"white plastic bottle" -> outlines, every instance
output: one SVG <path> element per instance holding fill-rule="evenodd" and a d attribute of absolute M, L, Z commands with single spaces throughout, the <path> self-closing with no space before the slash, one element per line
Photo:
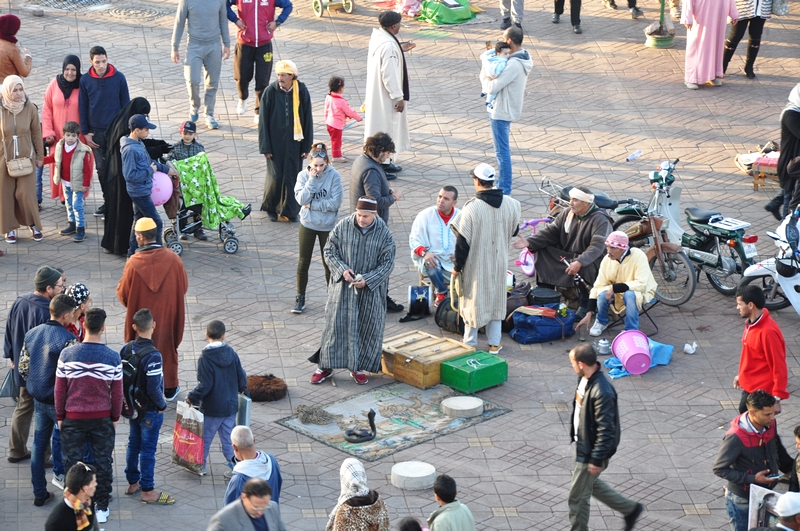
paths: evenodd
<path fill-rule="evenodd" d="M 627 161 L 625 162 L 630 162 L 635 160 L 639 158 L 643 153 L 641 150 L 637 150 L 629 155 L 625 160 Z"/>

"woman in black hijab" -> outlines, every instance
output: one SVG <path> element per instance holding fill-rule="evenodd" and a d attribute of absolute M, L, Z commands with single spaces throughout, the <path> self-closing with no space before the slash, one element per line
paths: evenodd
<path fill-rule="evenodd" d="M 122 170 L 121 152 L 119 143 L 121 138 L 130 134 L 128 123 L 131 117 L 136 114 L 150 115 L 151 107 L 147 99 L 140 97 L 135 97 L 114 117 L 107 130 L 107 174 L 101 178 L 106 178 L 106 201 L 104 233 L 101 245 L 105 253 L 127 256 L 129 247 L 131 226 L 133 222 L 133 208 L 131 199 L 127 192 Z M 170 147 L 167 143 L 161 140 L 146 139 L 144 143 L 151 157 L 156 158 L 161 156 L 169 151 Z"/>

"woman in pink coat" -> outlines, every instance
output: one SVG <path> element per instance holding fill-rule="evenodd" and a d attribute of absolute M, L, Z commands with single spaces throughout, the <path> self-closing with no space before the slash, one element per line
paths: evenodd
<path fill-rule="evenodd" d="M 66 55 L 62 65 L 62 74 L 53 79 L 46 90 L 44 97 L 44 104 L 42 114 L 42 132 L 46 146 L 55 145 L 63 136 L 63 127 L 66 122 L 72 121 L 80 124 L 79 101 L 79 83 L 81 75 L 80 59 L 74 55 Z M 58 198 L 63 204 L 64 200 L 63 191 L 60 185 L 55 185 L 52 180 L 55 170 L 55 164 L 50 166 L 50 182 L 51 198 Z M 85 143 L 85 139 L 82 134 L 79 139 Z"/>

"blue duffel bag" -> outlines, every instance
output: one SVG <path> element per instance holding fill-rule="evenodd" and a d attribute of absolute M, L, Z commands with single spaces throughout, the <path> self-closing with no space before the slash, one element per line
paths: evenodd
<path fill-rule="evenodd" d="M 525 314 L 520 312 L 514 312 L 513 317 L 514 327 L 510 333 L 511 338 L 522 344 L 528 344 L 539 343 L 563 339 L 574 335 L 575 315 L 573 310 L 567 309 L 566 317 L 557 316 L 553 318 Z M 554 303 L 543 305 L 557 311 L 560 304 Z"/>

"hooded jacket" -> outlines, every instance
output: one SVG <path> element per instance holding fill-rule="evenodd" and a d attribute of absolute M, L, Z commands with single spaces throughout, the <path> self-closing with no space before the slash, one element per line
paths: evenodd
<path fill-rule="evenodd" d="M 238 407 L 238 392 L 247 392 L 247 377 L 236 352 L 228 345 L 216 340 L 205 347 L 198 362 L 197 374 L 198 384 L 189 394 L 187 398 L 193 404 L 201 404 L 201 412 L 210 417 L 222 417 L 226 418 L 236 414 Z"/>
<path fill-rule="evenodd" d="M 779 471 L 790 472 L 793 462 L 782 445 L 778 445 L 775 437 L 777 428 L 775 420 L 761 433 L 756 433 L 742 427 L 739 423 L 749 414 L 745 412 L 735 417 L 724 437 L 713 467 L 714 474 L 727 480 L 727 489 L 739 497 L 749 498 L 749 487 L 755 480 L 755 475 L 766 468 L 772 473 Z M 749 422 L 745 421 L 740 423 L 747 426 Z"/>
<path fill-rule="evenodd" d="M 131 198 L 145 197 L 152 195 L 153 177 L 154 171 L 150 164 L 155 163 L 159 171 L 167 173 L 170 169 L 165 165 L 152 159 L 143 142 L 125 136 L 120 139 L 120 148 L 122 163 L 122 171 L 128 194 Z"/>
<path fill-rule="evenodd" d="M 16 383 L 19 387 L 23 387 L 27 384 L 20 376 L 18 371 L 19 365 L 19 355 L 24 343 L 26 333 L 35 327 L 46 322 L 50 319 L 49 306 L 50 300 L 41 295 L 31 292 L 18 297 L 12 305 L 6 320 L 4 347 L 4 357 L 13 360 Z"/>
<path fill-rule="evenodd" d="M 249 479 L 258 478 L 265 480 L 270 486 L 272 491 L 271 499 L 277 503 L 279 503 L 280 494 L 282 482 L 282 477 L 277 461 L 273 455 L 258 451 L 255 459 L 249 459 L 237 462 L 233 469 L 233 473 L 230 481 L 227 487 L 224 498 L 224 506 L 239 499 L 244 485 Z"/>
<path fill-rule="evenodd" d="M 129 90 L 125 76 L 109 63 L 106 73 L 101 78 L 91 66 L 86 74 L 81 76 L 80 85 L 79 106 L 81 131 L 83 135 L 98 132 L 104 132 L 120 110 L 130 102 Z"/>
<path fill-rule="evenodd" d="M 524 96 L 528 76 L 533 66 L 533 62 L 527 51 L 523 49 L 510 56 L 505 68 L 498 77 L 486 83 L 485 90 L 491 94 L 497 94 L 490 115 L 492 120 L 515 121 L 521 116 Z"/>
<path fill-rule="evenodd" d="M 275 33 L 268 31 L 267 24 L 274 21 L 279 26 L 287 20 L 293 9 L 292 0 L 275 0 L 271 3 L 267 0 L 227 0 L 227 16 L 229 21 L 235 24 L 240 19 L 244 21 L 246 29 L 237 31 L 237 43 L 253 47 L 259 47 L 272 41 Z M 275 19 L 275 8 L 281 8 L 281 14 Z M 272 53 L 269 51 L 269 59 L 265 58 L 265 62 L 272 62 Z M 237 13 L 232 10 L 234 4 L 237 8 Z"/>
<path fill-rule="evenodd" d="M 301 205 L 300 220 L 303 226 L 311 230 L 329 232 L 335 227 L 337 221 L 339 209 L 343 199 L 343 191 L 340 173 L 328 164 L 321 175 L 311 176 L 307 167 L 298 174 L 294 190 L 296 202 Z"/>
<path fill-rule="evenodd" d="M 326 526 L 326 531 L 351 531 L 356 530 L 379 531 L 390 531 L 390 525 L 388 513 L 385 503 L 377 492 L 372 489 L 368 495 L 350 498 L 340 505 Z"/>

